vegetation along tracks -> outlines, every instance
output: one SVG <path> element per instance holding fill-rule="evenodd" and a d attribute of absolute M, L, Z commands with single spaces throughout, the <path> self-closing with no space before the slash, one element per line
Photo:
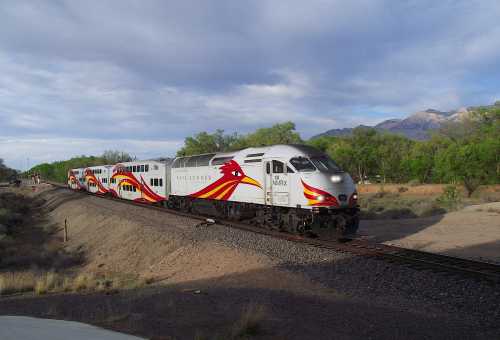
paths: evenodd
<path fill-rule="evenodd" d="M 227 221 L 218 219 L 216 223 L 226 226 L 311 246 L 354 254 L 361 256 L 370 257 L 401 264 L 424 270 L 430 270 L 482 280 L 496 284 L 500 284 L 500 265 L 428 252 L 372 242 L 355 238 L 341 241 L 332 239 L 314 238 L 261 228 L 256 226 L 234 221 Z M 199 220 L 200 225 L 214 223 L 211 219 L 203 216 L 179 211 L 157 206 L 137 203 L 105 196 L 99 196 L 103 198 L 168 213 Z M 49 182 L 54 186 L 70 190 L 64 185 L 57 183 Z M 94 196 L 90 193 L 81 191 L 83 193 Z"/>

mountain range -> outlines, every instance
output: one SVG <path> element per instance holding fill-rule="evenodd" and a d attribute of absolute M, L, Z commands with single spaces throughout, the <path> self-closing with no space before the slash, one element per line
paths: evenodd
<path fill-rule="evenodd" d="M 401 134 L 411 139 L 418 140 L 425 140 L 430 138 L 430 132 L 437 130 L 447 122 L 458 122 L 469 116 L 471 111 L 476 108 L 474 107 L 464 108 L 447 112 L 432 109 L 428 109 L 424 111 L 419 111 L 414 113 L 403 119 L 392 119 L 386 120 L 374 126 L 359 125 L 358 127 L 373 128 L 380 131 L 385 131 L 393 133 Z M 354 128 L 344 128 L 340 129 L 332 129 L 311 138 L 314 138 L 325 136 L 343 136 L 350 135 Z M 496 101 L 495 106 L 500 105 L 500 103 Z"/>

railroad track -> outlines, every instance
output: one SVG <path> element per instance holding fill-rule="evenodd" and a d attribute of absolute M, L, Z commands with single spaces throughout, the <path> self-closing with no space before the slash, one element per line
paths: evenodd
<path fill-rule="evenodd" d="M 333 239 L 314 238 L 272 230 L 238 222 L 216 219 L 218 224 L 264 235 L 321 248 L 335 250 L 362 256 L 375 258 L 406 265 L 423 270 L 430 270 L 483 280 L 496 284 L 500 284 L 500 265 L 473 260 L 432 253 L 389 245 L 377 243 L 359 239 L 347 239 L 341 242 Z M 174 210 L 163 207 L 137 203 L 105 196 L 98 196 L 102 198 L 155 210 L 167 213 L 199 220 L 200 225 L 214 223 L 211 219 L 204 216 Z M 47 182 L 51 185 L 69 190 L 66 186 L 58 183 Z M 88 192 L 78 191 L 78 193 L 97 196 Z"/>

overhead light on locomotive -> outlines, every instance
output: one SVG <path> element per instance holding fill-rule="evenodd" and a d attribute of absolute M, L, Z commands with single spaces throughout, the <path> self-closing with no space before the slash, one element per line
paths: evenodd
<path fill-rule="evenodd" d="M 338 175 L 332 175 L 330 178 L 333 184 L 334 183 L 338 183 L 342 182 L 342 176 Z"/>

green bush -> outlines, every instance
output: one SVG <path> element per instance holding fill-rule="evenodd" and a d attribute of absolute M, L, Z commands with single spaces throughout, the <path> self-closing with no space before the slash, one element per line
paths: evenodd
<path fill-rule="evenodd" d="M 443 193 L 437 200 L 441 205 L 454 209 L 456 209 L 459 205 L 461 203 L 461 199 L 458 188 L 454 185 L 450 185 L 446 186 Z"/>

